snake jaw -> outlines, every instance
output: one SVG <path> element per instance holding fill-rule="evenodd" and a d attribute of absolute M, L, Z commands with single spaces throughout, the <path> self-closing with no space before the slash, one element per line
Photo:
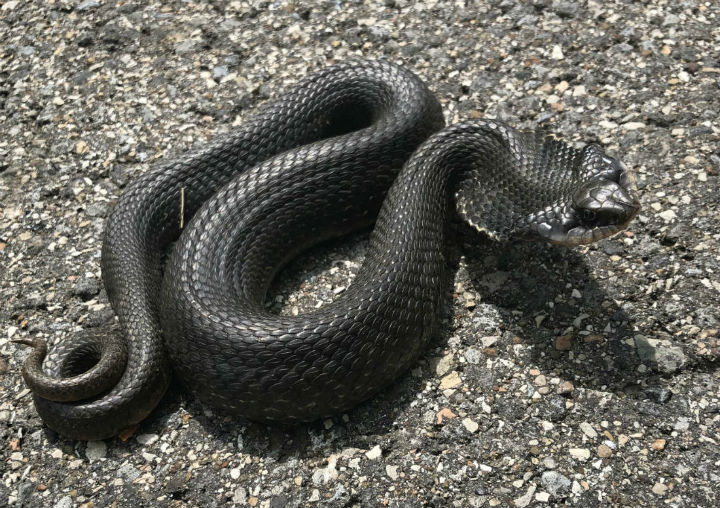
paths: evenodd
<path fill-rule="evenodd" d="M 630 222 L 640 211 L 640 201 L 635 191 L 634 180 L 631 175 L 623 166 L 621 171 L 615 172 L 612 179 L 605 178 L 606 175 L 590 180 L 579 187 L 572 196 L 572 204 L 564 207 L 563 213 L 553 221 L 541 224 L 537 232 L 551 243 L 572 247 L 589 244 L 615 235 L 625 229 Z"/>
<path fill-rule="evenodd" d="M 588 163 L 595 167 L 593 172 L 594 176 L 577 187 L 573 192 L 568 203 L 561 206 L 548 207 L 542 212 L 533 216 L 535 223 L 535 232 L 547 241 L 552 243 L 570 247 L 588 244 L 613 236 L 625 229 L 631 221 L 640 211 L 640 203 L 636 190 L 635 181 L 630 171 L 618 160 L 608 157 L 597 151 L 588 151 Z"/>

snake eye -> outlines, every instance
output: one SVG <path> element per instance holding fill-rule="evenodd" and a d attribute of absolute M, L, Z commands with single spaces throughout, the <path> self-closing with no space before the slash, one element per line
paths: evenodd
<path fill-rule="evenodd" d="M 582 221 L 587 223 L 592 222 L 596 219 L 597 215 L 595 211 L 588 209 L 583 209 L 581 213 L 581 217 Z"/>

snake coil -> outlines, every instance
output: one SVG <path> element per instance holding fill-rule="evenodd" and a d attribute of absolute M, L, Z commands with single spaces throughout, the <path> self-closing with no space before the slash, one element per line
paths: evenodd
<path fill-rule="evenodd" d="M 33 393 L 37 410 L 47 425 L 69 438 L 104 439 L 147 417 L 168 387 L 171 365 L 175 374 L 203 400 L 249 420 L 268 422 L 308 421 L 349 409 L 391 382 L 413 364 L 437 328 L 449 269 L 444 250 L 449 193 L 454 192 L 457 212 L 478 230 L 499 238 L 532 237 L 569 245 L 588 243 L 620 231 L 640 209 L 626 168 L 592 144 L 579 151 L 538 133 L 521 132 L 491 120 L 465 122 L 445 128 L 438 100 L 414 74 L 391 63 L 357 61 L 331 66 L 305 78 L 279 98 L 266 105 L 229 135 L 151 170 L 126 189 L 107 221 L 102 252 L 103 280 L 123 333 L 101 337 L 83 337 L 57 348 L 58 358 L 47 373 L 41 368 L 46 349 L 43 339 L 20 339 L 34 348 L 22 372 Z M 333 301 L 304 316 L 277 316 L 263 306 L 267 288 L 280 268 L 310 245 L 369 226 L 375 222 L 365 260 L 351 286 Z"/>

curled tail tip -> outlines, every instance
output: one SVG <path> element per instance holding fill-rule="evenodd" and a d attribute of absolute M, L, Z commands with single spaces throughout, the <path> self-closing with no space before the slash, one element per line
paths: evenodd
<path fill-rule="evenodd" d="M 14 339 L 10 339 L 10 342 L 27 346 L 35 349 L 42 348 L 45 344 L 44 340 L 40 339 L 24 338 L 18 338 Z"/>

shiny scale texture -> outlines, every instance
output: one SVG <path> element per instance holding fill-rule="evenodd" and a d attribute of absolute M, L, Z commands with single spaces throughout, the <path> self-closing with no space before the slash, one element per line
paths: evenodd
<path fill-rule="evenodd" d="M 522 133 L 493 120 L 467 122 L 444 128 L 439 103 L 422 82 L 409 71 L 389 63 L 356 61 L 335 65 L 311 75 L 252 116 L 242 127 L 214 143 L 155 168 L 130 186 L 117 203 L 107 225 L 102 254 L 103 279 L 123 332 L 97 346 L 111 352 L 113 340 L 122 342 L 127 351 L 127 367 L 112 388 L 82 401 L 50 400 L 34 389 L 36 407 L 48 426 L 71 438 L 104 439 L 143 419 L 161 399 L 170 379 L 170 366 L 183 383 L 201 399 L 246 419 L 265 422 L 308 421 L 349 409 L 394 380 L 415 361 L 437 329 L 451 272 L 445 252 L 450 193 L 457 191 L 458 213 L 479 229 L 495 236 L 543 236 L 549 230 L 561 244 L 560 229 L 585 233 L 593 228 L 562 215 L 576 212 L 572 203 L 581 198 L 606 203 L 612 198 L 632 201 L 635 195 L 602 191 L 597 199 L 589 195 L 599 185 L 618 185 L 625 169 L 594 147 L 581 151 L 535 133 Z M 366 258 L 351 286 L 331 303 L 303 316 L 280 316 L 267 312 L 264 303 L 267 289 L 280 268 L 309 246 L 374 224 Z M 637 212 L 630 208 L 611 225 L 615 233 Z M 53 382 L 37 376 L 37 368 L 25 378 L 30 386 Z M 60 346 L 61 354 L 72 358 L 73 345 Z M 551 222 L 562 217 L 562 227 Z M 61 376 L 58 366 L 50 375 Z"/>

